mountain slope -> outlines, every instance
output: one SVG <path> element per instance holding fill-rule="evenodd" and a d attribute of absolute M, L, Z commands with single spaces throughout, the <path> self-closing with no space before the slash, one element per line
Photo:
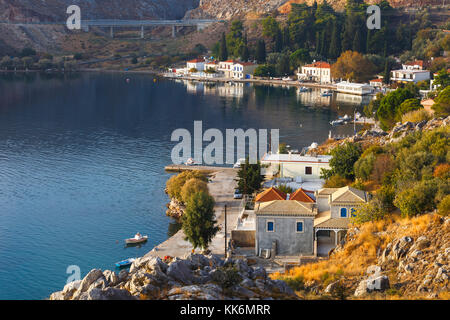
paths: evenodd
<path fill-rule="evenodd" d="M 76 1 L 72 0 L 0 0 L 0 20 L 33 21 L 64 21 L 67 16 L 66 11 L 67 7 L 73 4 L 79 5 L 82 12 L 82 17 L 90 19 L 94 18 L 140 19 L 145 18 L 178 19 L 182 18 L 187 11 L 198 6 L 200 0 L 80 0 Z"/>

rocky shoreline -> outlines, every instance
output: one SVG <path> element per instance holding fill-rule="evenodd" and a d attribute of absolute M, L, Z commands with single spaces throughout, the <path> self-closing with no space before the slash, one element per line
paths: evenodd
<path fill-rule="evenodd" d="M 167 205 L 166 215 L 173 218 L 177 220 L 181 219 L 182 215 L 184 214 L 185 206 L 184 204 L 174 198 L 172 198 L 170 202 Z"/>
<path fill-rule="evenodd" d="M 268 277 L 265 268 L 249 266 L 247 260 L 239 259 L 234 260 L 230 258 L 223 260 L 214 255 L 190 254 L 183 259 L 171 258 L 163 260 L 158 257 L 143 257 L 134 261 L 129 270 L 122 270 L 118 273 L 108 270 L 93 269 L 83 279 L 67 284 L 62 290 L 51 294 L 50 300 L 143 300 L 147 299 L 170 300 L 225 300 L 244 299 L 261 300 L 284 299 L 298 299 L 293 290 L 283 280 L 272 280 Z"/>

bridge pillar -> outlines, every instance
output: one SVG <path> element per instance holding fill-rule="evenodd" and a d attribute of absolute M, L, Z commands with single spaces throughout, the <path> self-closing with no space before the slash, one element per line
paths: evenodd
<path fill-rule="evenodd" d="M 174 24 L 172 27 L 172 37 L 175 38 L 176 34 L 176 27 Z"/>
<path fill-rule="evenodd" d="M 144 27 L 142 24 L 141 29 L 141 39 L 145 39 L 144 38 L 145 33 L 144 35 L 145 30 L 144 32 Z"/>
<path fill-rule="evenodd" d="M 113 38 L 114 38 L 114 34 L 113 27 L 112 25 L 110 28 L 110 37 Z"/>

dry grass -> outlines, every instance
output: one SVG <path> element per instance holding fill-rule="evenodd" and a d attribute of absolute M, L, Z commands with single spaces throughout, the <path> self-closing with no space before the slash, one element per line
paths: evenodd
<path fill-rule="evenodd" d="M 408 235 L 414 237 L 422 235 L 439 217 L 427 214 L 410 219 L 401 217 L 393 214 L 390 218 L 374 222 L 369 222 L 364 224 L 359 227 L 360 231 L 352 241 L 348 241 L 346 245 L 340 250 L 335 253 L 327 260 L 316 263 L 307 264 L 289 270 L 286 274 L 274 273 L 271 278 L 278 279 L 287 279 L 303 281 L 305 283 L 309 281 L 321 281 L 325 285 L 335 279 L 362 276 L 369 265 L 377 263 L 377 252 L 380 247 L 383 248 L 393 239 Z M 396 298 L 394 295 L 389 298 Z"/>

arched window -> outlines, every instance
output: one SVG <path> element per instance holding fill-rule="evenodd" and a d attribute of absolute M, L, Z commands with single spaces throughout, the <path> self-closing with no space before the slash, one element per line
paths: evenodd
<path fill-rule="evenodd" d="M 342 218 L 346 218 L 347 216 L 347 208 L 341 208 L 340 211 L 340 215 Z"/>

